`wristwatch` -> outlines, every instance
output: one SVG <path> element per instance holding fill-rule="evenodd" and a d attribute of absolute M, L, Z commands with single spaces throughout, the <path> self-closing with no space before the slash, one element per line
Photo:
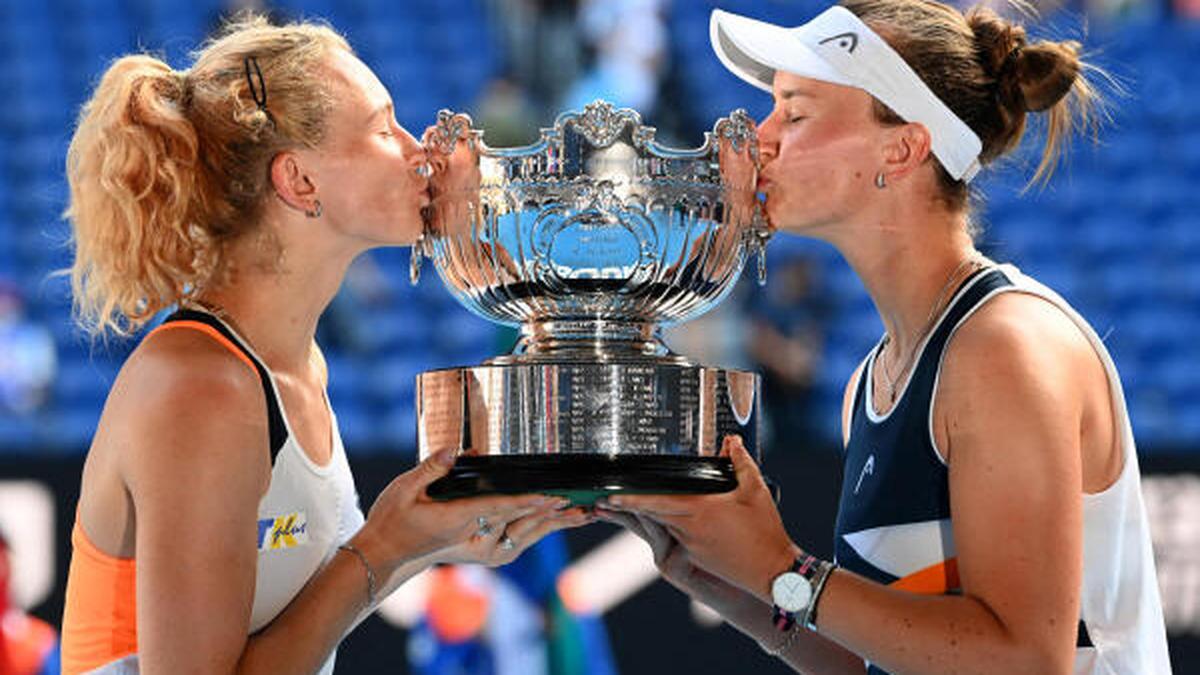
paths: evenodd
<path fill-rule="evenodd" d="M 790 630 L 798 619 L 804 628 L 815 631 L 815 608 L 826 581 L 834 566 L 806 553 L 800 553 L 788 570 L 776 576 L 771 585 L 773 608 L 773 623 L 782 631 Z"/>

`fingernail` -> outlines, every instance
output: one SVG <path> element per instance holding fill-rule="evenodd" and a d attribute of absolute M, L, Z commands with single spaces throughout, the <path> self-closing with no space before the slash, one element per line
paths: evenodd
<path fill-rule="evenodd" d="M 439 452 L 436 458 L 437 463 L 443 466 L 449 466 L 453 465 L 456 459 L 456 452 L 452 448 Z"/>

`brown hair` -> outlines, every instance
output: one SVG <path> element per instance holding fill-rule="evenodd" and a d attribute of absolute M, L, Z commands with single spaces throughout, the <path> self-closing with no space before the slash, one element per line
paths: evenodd
<path fill-rule="evenodd" d="M 1080 60 L 1078 41 L 1030 41 L 1024 27 L 1001 17 L 986 7 L 978 6 L 965 13 L 935 0 L 844 0 L 842 4 L 875 30 L 892 46 L 939 98 L 979 136 L 982 142 L 981 163 L 986 165 L 1016 148 L 1024 135 L 1028 112 L 1046 112 L 1045 144 L 1032 183 L 1048 181 L 1073 131 L 1090 126 L 1100 98 L 1083 73 L 1092 67 Z M 953 179 L 938 162 L 937 167 L 943 198 L 952 208 L 965 209 L 969 195 L 966 183 Z M 881 122 L 898 124 L 904 121 L 876 100 L 876 116 Z M 1013 5 L 1025 10 L 1021 0 L 1014 0 Z"/>
<path fill-rule="evenodd" d="M 138 329 L 158 312 L 178 303 L 225 271 L 224 254 L 230 244 L 257 230 L 269 185 L 269 163 L 277 153 L 290 147 L 314 147 L 322 140 L 333 101 L 318 71 L 322 59 L 333 49 L 351 50 L 344 38 L 327 26 L 308 23 L 272 26 L 261 16 L 241 13 L 195 54 L 193 67 L 178 72 L 158 58 L 143 54 L 121 56 L 110 65 L 81 113 L 66 159 L 71 201 L 65 215 L 71 220 L 75 258 L 70 272 L 77 321 L 94 336 L 112 332 L 122 336 Z M 246 72 L 260 66 L 268 104 L 259 107 Z"/>

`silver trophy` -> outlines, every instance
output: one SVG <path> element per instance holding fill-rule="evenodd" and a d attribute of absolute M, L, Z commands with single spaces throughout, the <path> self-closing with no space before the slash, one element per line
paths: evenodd
<path fill-rule="evenodd" d="M 757 457 L 761 406 L 759 377 L 755 373 L 700 365 L 670 351 L 660 339 L 660 326 L 692 319 L 716 305 L 730 291 L 751 252 L 758 251 L 760 281 L 765 273 L 763 251 L 768 234 L 756 195 L 758 149 L 754 121 L 741 109 L 718 121 L 698 149 L 675 149 L 659 145 L 637 112 L 597 101 L 580 112 L 564 113 L 532 146 L 490 149 L 467 115 L 442 111 L 423 139 L 432 166 L 425 235 L 413 250 L 413 282 L 417 282 L 422 257 L 431 257 L 443 282 L 462 304 L 488 320 L 521 328 L 514 351 L 474 366 L 429 371 L 418 375 L 416 390 L 418 445 L 421 458 L 450 447 L 462 453 L 451 472 L 428 489 L 436 499 L 482 494 L 539 492 L 563 495 L 582 505 L 611 492 L 698 493 L 728 491 L 737 485 L 730 462 L 718 454 L 723 436 L 737 433 Z"/>

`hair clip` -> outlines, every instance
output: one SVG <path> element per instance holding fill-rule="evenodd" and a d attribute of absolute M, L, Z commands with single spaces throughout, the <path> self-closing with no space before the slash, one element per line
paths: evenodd
<path fill-rule="evenodd" d="M 250 93 L 259 110 L 265 113 L 269 113 L 267 109 L 267 96 L 264 79 L 256 57 L 252 55 L 244 58 L 244 68 Z M 257 77 L 258 82 L 256 88 L 250 67 L 253 66 L 253 75 Z"/>

